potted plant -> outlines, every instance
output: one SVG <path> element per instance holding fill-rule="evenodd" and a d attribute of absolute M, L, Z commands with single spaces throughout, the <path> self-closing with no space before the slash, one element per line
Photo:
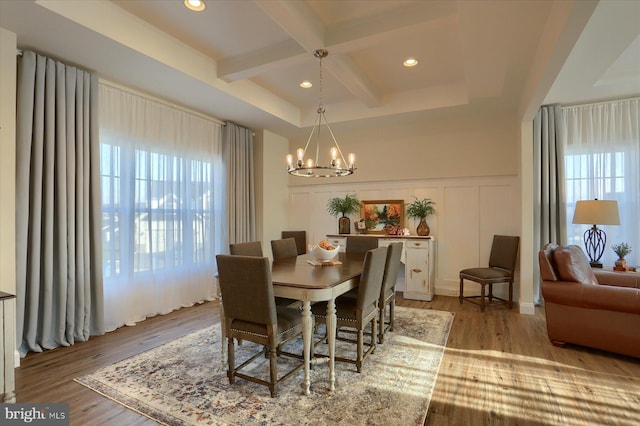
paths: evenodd
<path fill-rule="evenodd" d="M 426 217 L 435 213 L 434 203 L 429 197 L 421 200 L 414 196 L 415 201 L 407 204 L 406 213 L 408 217 L 421 220 L 420 221 L 416 230 L 417 235 L 424 236 L 428 236 L 430 232 L 429 226 L 426 221 Z"/>
<path fill-rule="evenodd" d="M 631 246 L 628 244 L 623 242 L 623 243 L 616 244 L 612 246 L 612 250 L 618 255 L 618 260 L 616 260 L 614 270 L 621 271 L 628 271 L 629 269 L 626 263 L 625 256 L 631 252 Z"/>
<path fill-rule="evenodd" d="M 339 234 L 346 234 L 350 233 L 350 220 L 347 216 L 358 212 L 360 208 L 360 202 L 356 195 L 347 194 L 344 198 L 336 197 L 329 200 L 327 204 L 327 211 L 333 216 L 343 215 L 339 219 Z"/>

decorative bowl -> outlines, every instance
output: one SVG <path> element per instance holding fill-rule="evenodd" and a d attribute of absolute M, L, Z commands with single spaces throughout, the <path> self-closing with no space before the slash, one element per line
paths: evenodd
<path fill-rule="evenodd" d="M 328 261 L 333 259 L 339 253 L 340 246 L 336 246 L 333 250 L 327 250 L 322 248 L 318 246 L 316 246 L 310 249 L 310 253 L 313 258 L 318 261 Z"/>

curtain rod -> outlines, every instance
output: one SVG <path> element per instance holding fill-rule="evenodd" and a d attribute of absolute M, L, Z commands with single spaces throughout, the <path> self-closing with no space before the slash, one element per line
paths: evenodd
<path fill-rule="evenodd" d="M 213 122 L 220 125 L 225 126 L 224 122 L 218 119 L 206 115 L 197 111 L 175 104 L 161 98 L 136 90 L 102 78 L 99 78 L 99 82 L 108 86 L 131 93 L 145 98 L 150 99 L 181 111 L 184 112 L 195 115 L 199 117 Z"/>
<path fill-rule="evenodd" d="M 565 108 L 582 107 L 594 106 L 611 103 L 616 102 L 635 100 L 640 100 L 640 97 L 630 97 L 632 98 L 614 99 L 606 100 L 597 102 L 582 104 L 578 103 L 574 104 L 570 104 L 562 105 L 561 103 L 561 108 Z"/>

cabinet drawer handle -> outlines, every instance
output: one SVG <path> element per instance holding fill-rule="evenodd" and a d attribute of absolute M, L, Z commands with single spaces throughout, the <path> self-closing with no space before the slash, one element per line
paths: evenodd
<path fill-rule="evenodd" d="M 416 273 L 421 273 L 422 271 L 422 270 L 418 268 L 415 268 L 411 270 Z"/>
<path fill-rule="evenodd" d="M 419 246 L 422 244 L 420 243 L 414 243 L 415 246 Z"/>

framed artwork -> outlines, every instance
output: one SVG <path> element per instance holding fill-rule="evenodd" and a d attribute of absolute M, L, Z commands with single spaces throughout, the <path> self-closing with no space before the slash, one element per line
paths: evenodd
<path fill-rule="evenodd" d="M 361 214 L 366 227 L 366 233 L 383 234 L 396 233 L 389 230 L 403 229 L 404 223 L 404 200 L 372 200 L 362 202 Z"/>

